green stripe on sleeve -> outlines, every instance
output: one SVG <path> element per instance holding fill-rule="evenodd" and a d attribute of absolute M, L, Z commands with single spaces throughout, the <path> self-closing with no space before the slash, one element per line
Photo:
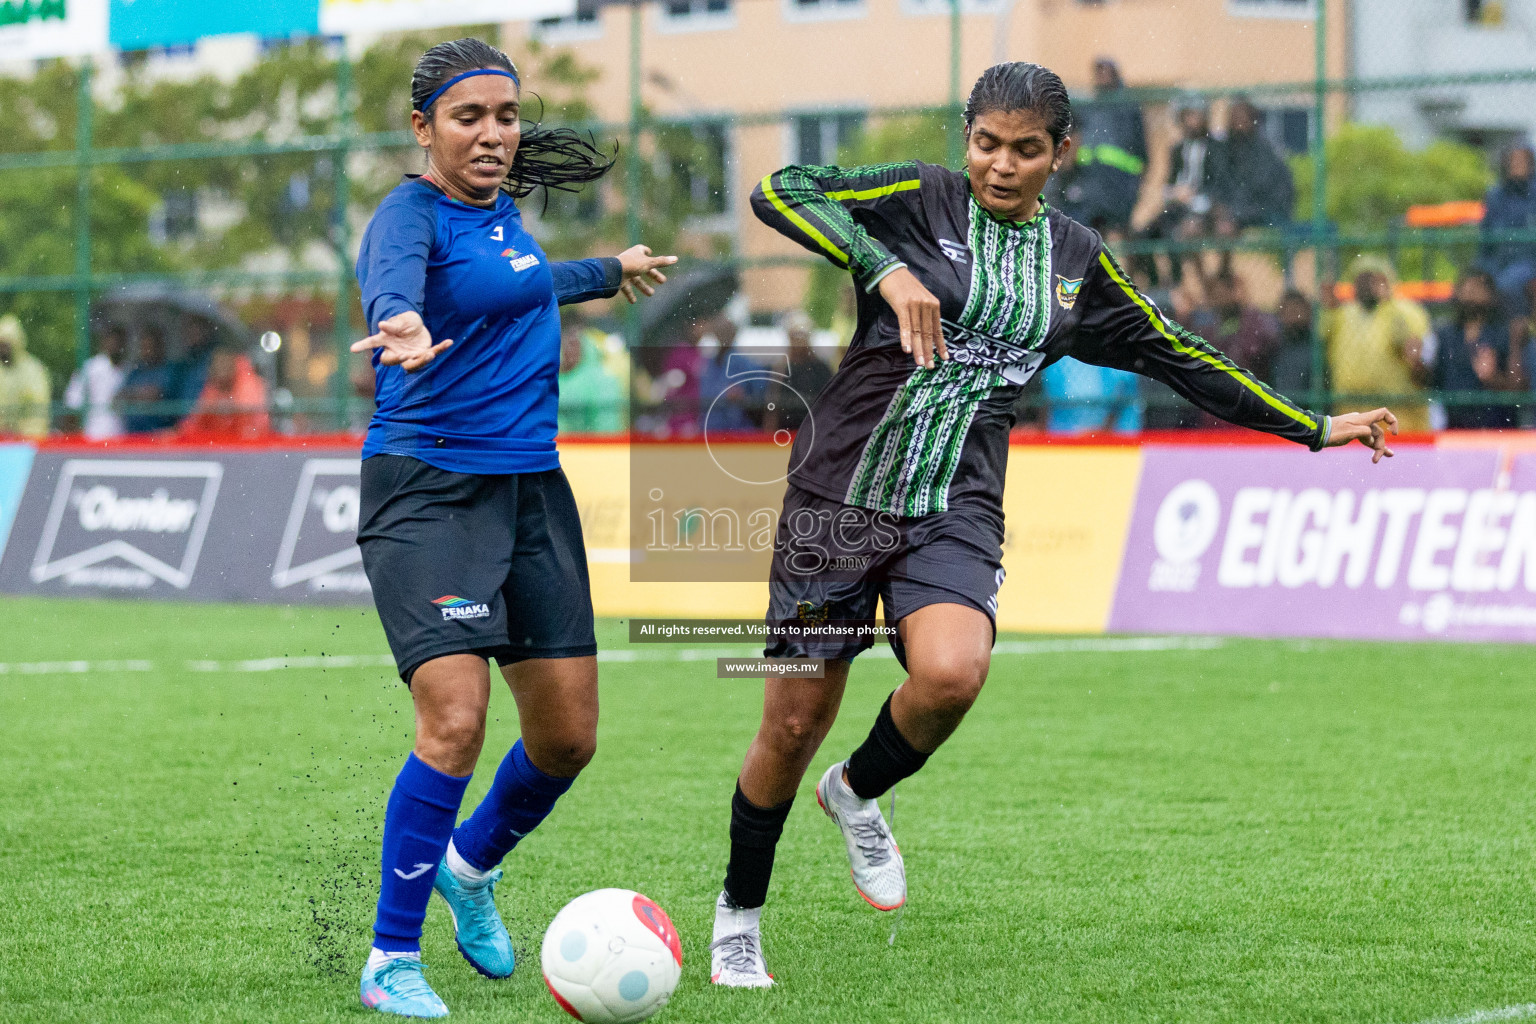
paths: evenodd
<path fill-rule="evenodd" d="M 846 268 L 850 261 L 848 254 L 834 244 L 820 231 L 813 226 L 803 217 L 783 201 L 772 186 L 772 174 L 763 179 L 761 185 L 765 196 L 775 208 L 793 224 L 815 241 Z"/>
<path fill-rule="evenodd" d="M 851 189 L 823 193 L 826 198 L 838 201 L 866 201 L 890 195 L 899 192 L 915 190 L 919 189 L 921 185 L 920 179 L 910 179 L 875 188 L 860 190 Z"/>

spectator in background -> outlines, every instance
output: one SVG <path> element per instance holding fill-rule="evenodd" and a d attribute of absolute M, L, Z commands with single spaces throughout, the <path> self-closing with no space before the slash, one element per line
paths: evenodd
<path fill-rule="evenodd" d="M 1475 269 L 1464 272 L 1457 283 L 1451 317 L 1437 326 L 1427 347 L 1421 377 L 1436 389 L 1450 392 L 1519 391 L 1525 387 L 1521 340 L 1500 307 L 1495 280 L 1486 270 Z M 1451 429 L 1502 429 L 1517 426 L 1517 411 L 1514 405 L 1469 405 L 1446 402 L 1446 422 Z"/>
<path fill-rule="evenodd" d="M 1128 93 L 1115 60 L 1100 56 L 1093 64 L 1093 102 L 1078 106 L 1075 136 L 1077 152 L 1073 183 L 1093 202 L 1085 223 L 1102 232 L 1123 233 L 1128 230 L 1146 168 L 1147 153 L 1145 127 L 1141 107 Z"/>
<path fill-rule="evenodd" d="M 204 387 L 191 414 L 182 422 L 179 433 L 188 437 L 228 437 L 247 438 L 258 437 L 269 432 L 270 422 L 266 406 L 266 386 L 247 356 L 229 348 L 213 349 L 208 359 Z"/>
<path fill-rule="evenodd" d="M 211 325 L 201 317 L 187 316 L 183 321 L 183 355 L 175 367 L 176 387 L 175 398 L 187 403 L 189 407 L 198 402 L 204 391 L 213 352 L 213 334 Z"/>
<path fill-rule="evenodd" d="M 1400 397 L 1421 393 L 1419 378 L 1423 343 L 1430 330 L 1428 313 L 1418 302 L 1394 296 L 1395 274 L 1391 265 L 1380 257 L 1362 256 L 1352 266 L 1354 297 L 1340 306 L 1332 286 L 1325 287 L 1322 332 L 1328 347 L 1329 363 L 1337 409 L 1354 408 L 1362 401 L 1380 406 L 1389 396 L 1403 433 L 1429 431 L 1428 405 L 1404 400 Z"/>
<path fill-rule="evenodd" d="M 562 327 L 559 375 L 558 424 L 560 433 L 618 433 L 624 429 L 624 393 L 622 383 L 609 373 L 598 340 L 602 336 L 589 328 L 578 317 L 566 316 Z"/>
<path fill-rule="evenodd" d="M 1210 135 L 1209 101 L 1197 94 L 1185 94 L 1174 103 L 1174 118 L 1181 136 L 1171 150 L 1168 178 L 1164 190 L 1164 237 L 1185 237 L 1205 233 L 1215 197 L 1227 188 L 1223 175 L 1224 163 L 1219 144 Z"/>
<path fill-rule="evenodd" d="M 797 431 L 809 416 L 811 407 L 833 377 L 833 371 L 811 346 L 813 325 L 808 316 L 797 312 L 790 316 L 787 323 L 788 349 L 788 381 L 775 378 L 766 388 L 763 429 L 771 433 L 780 430 Z"/>
<path fill-rule="evenodd" d="M 104 440 L 121 436 L 125 430 L 123 420 L 114 406 L 126 375 L 121 365 L 126 355 L 127 343 L 126 333 L 121 326 L 109 325 L 98 337 L 96 354 L 89 358 L 72 376 L 64 392 L 64 405 L 77 415 L 84 411 L 82 431 L 88 440 Z"/>
<path fill-rule="evenodd" d="M 1206 282 L 1206 304 L 1191 316 L 1188 326 L 1196 333 L 1220 349 L 1239 366 L 1250 371 L 1260 380 L 1270 383 L 1273 359 L 1280 345 L 1279 327 L 1275 317 L 1257 308 L 1249 300 L 1246 285 L 1230 268 L 1225 267 Z M 1200 426 L 1204 428 L 1224 428 L 1228 423 L 1201 410 Z"/>
<path fill-rule="evenodd" d="M 1118 433 L 1135 433 L 1142 429 L 1144 406 L 1139 396 L 1138 376 L 1131 372 L 1093 365 L 1066 357 L 1048 367 L 1041 375 L 1043 393 L 1048 403 L 1047 428 L 1049 432 L 1059 434 L 1080 434 L 1108 429 Z"/>
<path fill-rule="evenodd" d="M 699 382 L 705 357 L 699 348 L 708 329 L 708 321 L 696 321 L 690 325 L 687 337 L 666 351 L 659 369 L 647 389 L 643 376 L 637 383 L 637 392 L 660 408 L 644 417 L 647 432 L 663 437 L 690 437 L 697 434 L 702 417 L 699 400 Z M 641 349 L 641 358 L 649 354 Z"/>
<path fill-rule="evenodd" d="M 1282 394 L 1293 396 L 1305 395 L 1311 391 L 1313 375 L 1313 306 L 1308 297 L 1296 289 L 1289 289 L 1281 298 L 1276 314 L 1279 331 L 1279 342 L 1271 364 L 1270 375 L 1266 382 Z"/>
<path fill-rule="evenodd" d="M 1485 211 L 1482 227 L 1485 231 L 1528 230 L 1536 229 L 1536 170 L 1536 154 L 1529 145 L 1515 145 L 1504 151 L 1501 161 L 1501 181 L 1488 192 L 1484 199 Z M 1528 302 L 1525 294 L 1526 284 L 1536 278 L 1536 242 L 1483 242 L 1478 263 L 1494 277 L 1500 298 L 1513 316 L 1536 311 Z"/>
<path fill-rule="evenodd" d="M 350 364 L 349 378 L 351 397 L 347 409 L 347 428 L 351 433 L 365 434 L 376 406 L 376 386 L 377 372 L 370 358 L 354 356 Z"/>
<path fill-rule="evenodd" d="M 26 334 L 18 317 L 12 313 L 0 318 L 0 436 L 44 437 L 48 433 L 51 395 L 49 376 L 43 363 L 26 351 Z"/>
<path fill-rule="evenodd" d="M 713 432 L 750 431 L 760 429 L 765 389 L 762 375 L 753 373 L 758 367 L 743 354 L 736 352 L 735 345 L 738 329 L 735 323 L 725 316 L 719 316 L 710 322 L 709 329 L 716 342 L 713 353 L 701 360 L 698 385 L 700 428 Z"/>
<path fill-rule="evenodd" d="M 127 432 L 131 434 L 150 433 L 168 429 L 175 425 L 177 416 L 164 411 L 148 411 L 133 407 L 174 401 L 177 371 L 167 361 L 164 334 L 158 326 L 148 326 L 139 335 L 138 357 L 126 374 L 119 397 L 126 406 L 124 419 Z"/>
<path fill-rule="evenodd" d="M 1526 308 L 1531 311 L 1517 325 L 1516 349 L 1522 354 L 1522 366 L 1531 388 L 1531 401 L 1527 404 L 1524 426 L 1536 426 L 1532 421 L 1532 411 L 1536 406 L 1536 277 L 1526 284 Z"/>
<path fill-rule="evenodd" d="M 1046 201 L 1073 219 L 1110 237 L 1123 232 L 1129 215 L 1122 207 L 1121 199 L 1110 189 L 1103 186 L 1104 173 L 1095 165 L 1082 163 L 1080 146 L 1067 149 L 1058 170 L 1048 181 L 1043 194 Z"/>
<path fill-rule="evenodd" d="M 1263 132 L 1260 112 L 1245 96 L 1233 98 L 1228 109 L 1228 132 L 1218 151 L 1221 160 L 1220 187 L 1216 199 L 1239 228 L 1278 227 L 1291 222 L 1295 199 L 1293 176 L 1288 165 Z"/>

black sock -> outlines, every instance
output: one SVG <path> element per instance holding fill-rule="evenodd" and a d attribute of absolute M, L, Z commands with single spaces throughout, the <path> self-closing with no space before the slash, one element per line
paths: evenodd
<path fill-rule="evenodd" d="M 891 715 L 891 700 L 888 696 L 867 738 L 848 759 L 846 772 L 849 786 L 860 799 L 876 799 L 900 781 L 916 773 L 925 763 L 930 755 L 916 750 L 898 730 Z"/>
<path fill-rule="evenodd" d="M 774 861 L 775 849 L 794 798 L 770 808 L 761 808 L 753 804 L 744 796 L 738 781 L 732 800 L 730 828 L 731 850 L 724 885 L 727 900 L 737 909 L 750 909 L 760 907 L 764 904 Z"/>

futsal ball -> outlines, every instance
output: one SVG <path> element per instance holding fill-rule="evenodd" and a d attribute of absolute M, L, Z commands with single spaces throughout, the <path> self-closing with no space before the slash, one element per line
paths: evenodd
<path fill-rule="evenodd" d="M 542 974 L 557 1003 L 571 1015 L 589 1024 L 627 1024 L 648 1019 L 665 1005 L 679 981 L 682 958 L 679 936 L 668 915 L 652 900 L 632 890 L 609 888 L 589 892 L 571 901 L 557 914 L 546 932 L 541 949 Z"/>

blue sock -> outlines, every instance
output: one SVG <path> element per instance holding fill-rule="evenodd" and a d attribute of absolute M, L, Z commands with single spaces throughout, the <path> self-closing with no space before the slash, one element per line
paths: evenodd
<path fill-rule="evenodd" d="M 418 950 L 423 921 L 438 866 L 448 846 L 462 798 L 471 776 L 455 777 L 436 770 L 411 753 L 397 778 L 387 804 L 383 835 L 382 880 L 375 925 L 375 947 L 386 952 L 408 952 Z"/>
<path fill-rule="evenodd" d="M 558 798 L 570 788 L 575 779 L 549 776 L 531 763 L 519 738 L 499 767 L 490 790 L 470 817 L 466 818 L 453 834 L 453 844 L 459 855 L 472 866 L 483 872 L 494 868 L 519 841 L 536 827 L 550 812 Z"/>

